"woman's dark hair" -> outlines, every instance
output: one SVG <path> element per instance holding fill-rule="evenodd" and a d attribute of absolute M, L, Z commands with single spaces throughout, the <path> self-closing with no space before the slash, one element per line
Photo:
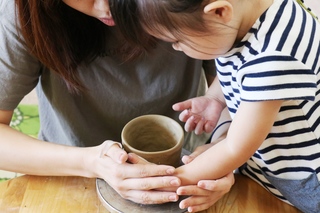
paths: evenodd
<path fill-rule="evenodd" d="M 131 42 L 141 46 L 148 51 L 152 42 L 146 43 L 146 32 L 151 31 L 160 34 L 165 29 L 171 32 L 175 32 L 179 34 L 179 29 L 192 29 L 199 32 L 207 32 L 207 28 L 204 25 L 204 21 L 202 16 L 203 12 L 203 5 L 209 1 L 207 0 L 109 0 L 110 8 L 114 19 L 126 39 Z"/>
<path fill-rule="evenodd" d="M 155 46 L 158 40 L 156 39 L 145 32 L 140 22 L 140 11 L 137 6 L 137 2 L 134 0 L 109 0 L 109 4 L 111 13 L 114 20 L 125 40 L 132 44 L 132 45 L 136 45 L 140 47 L 147 52 Z"/>
<path fill-rule="evenodd" d="M 18 17 L 18 22 L 21 27 L 21 33 L 25 40 L 27 46 L 31 52 L 39 61 L 59 75 L 65 82 L 71 92 L 77 92 L 85 90 L 85 85 L 78 79 L 77 67 L 84 62 L 90 62 L 105 51 L 109 27 L 105 25 L 100 21 L 95 18 L 91 17 L 79 12 L 68 6 L 61 0 L 15 0 Z M 123 47 L 131 50 L 125 52 L 129 55 L 122 56 L 127 59 L 139 55 L 142 49 L 136 48 L 132 48 L 124 42 Z"/>

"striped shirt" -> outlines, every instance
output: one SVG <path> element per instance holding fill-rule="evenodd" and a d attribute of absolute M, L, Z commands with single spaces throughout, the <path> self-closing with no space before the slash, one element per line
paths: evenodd
<path fill-rule="evenodd" d="M 257 20 L 250 30 L 238 45 L 222 57 L 217 59 L 217 72 L 231 117 L 236 113 L 241 101 L 247 101 L 284 100 L 275 122 L 265 141 L 245 165 L 241 168 L 241 172 L 255 180 L 280 199 L 291 203 L 281 190 L 270 183 L 269 176 L 285 180 L 300 180 L 305 179 L 315 173 L 320 181 L 320 97 L 320 62 L 319 58 L 320 46 L 320 27 L 319 22 L 296 2 L 292 0 L 275 0 L 268 10 Z"/>

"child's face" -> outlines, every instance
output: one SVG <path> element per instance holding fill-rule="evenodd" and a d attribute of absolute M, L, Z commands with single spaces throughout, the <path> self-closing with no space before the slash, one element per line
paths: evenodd
<path fill-rule="evenodd" d="M 107 0 L 63 0 L 64 3 L 73 8 L 85 14 L 93 17 L 98 19 L 108 26 L 114 26 L 115 24 L 113 18 L 112 18 L 109 6 L 109 1 Z"/>
<path fill-rule="evenodd" d="M 163 40 L 172 43 L 173 48 L 178 51 L 182 51 L 188 56 L 196 59 L 207 60 L 214 59 L 219 57 L 229 51 L 234 45 L 237 35 L 237 31 L 226 27 L 226 29 L 220 30 L 219 34 L 215 33 L 206 33 L 206 35 L 199 35 L 199 33 L 192 33 L 189 29 L 188 33 L 183 34 L 183 39 L 178 39 L 174 37 L 171 33 L 163 31 L 162 35 L 153 35 L 161 40 Z"/>

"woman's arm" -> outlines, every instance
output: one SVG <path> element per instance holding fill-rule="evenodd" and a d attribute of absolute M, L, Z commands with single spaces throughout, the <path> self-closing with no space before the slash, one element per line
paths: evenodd
<path fill-rule="evenodd" d="M 94 161 L 90 158 L 94 152 L 100 152 L 95 148 L 83 148 L 60 145 L 52 143 L 44 142 L 32 137 L 30 137 L 16 130 L 12 129 L 9 125 L 13 112 L 14 111 L 6 111 L 0 110 L 0 136 L 1 134 L 0 143 L 0 168 L 6 170 L 12 171 L 25 174 L 40 175 L 74 175 L 88 177 L 95 177 L 99 174 L 92 169 L 88 169 L 88 161 Z"/>
<path fill-rule="evenodd" d="M 152 203 L 161 203 L 166 202 L 175 201 L 179 198 L 175 192 L 156 192 L 151 189 L 176 186 L 177 188 L 180 184 L 179 178 L 172 176 L 174 168 L 169 166 L 149 164 L 133 164 L 124 162 L 128 157 L 125 151 L 116 146 L 112 146 L 112 150 L 108 150 L 107 142 L 103 143 L 99 146 L 82 148 L 61 145 L 43 141 L 25 135 L 11 128 L 9 125 L 13 112 L 0 110 L 0 169 L 34 175 L 69 176 L 81 176 L 91 178 L 101 178 L 108 182 L 121 196 L 132 201 L 145 204 Z"/>
<path fill-rule="evenodd" d="M 212 180 L 220 178 L 226 175 L 243 164 L 250 158 L 263 142 L 270 131 L 281 106 L 282 101 L 245 102 L 243 100 L 230 127 L 226 138 L 200 155 L 191 162 L 176 169 L 176 174 L 182 182 L 182 185 L 194 184 L 201 180 L 207 179 Z"/>

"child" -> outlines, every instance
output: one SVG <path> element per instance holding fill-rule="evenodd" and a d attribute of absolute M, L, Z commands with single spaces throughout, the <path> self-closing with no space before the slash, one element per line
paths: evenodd
<path fill-rule="evenodd" d="M 173 0 L 153 1 L 149 0 L 135 0 L 118 9 L 123 14 L 113 17 L 116 23 L 127 20 L 134 24 L 122 30 L 129 38 L 131 33 L 134 42 L 144 45 L 133 33 L 142 28 L 151 35 L 159 39 L 172 43 L 173 48 L 197 59 L 216 59 L 218 77 L 209 88 L 206 95 L 175 104 L 173 110 L 182 111 L 180 118 L 185 124 L 185 130 L 199 133 L 212 131 L 216 123 L 217 115 L 226 105 L 233 120 L 226 138 L 206 151 L 191 162 L 177 169 L 176 174 L 182 181 L 183 185 L 193 184 L 202 179 L 213 179 L 218 178 L 239 167 L 242 173 L 252 178 L 280 199 L 292 204 L 304 212 L 320 212 L 320 124 L 320 73 L 320 26 L 316 18 L 296 1 L 290 0 L 192 0 L 185 1 Z"/>

